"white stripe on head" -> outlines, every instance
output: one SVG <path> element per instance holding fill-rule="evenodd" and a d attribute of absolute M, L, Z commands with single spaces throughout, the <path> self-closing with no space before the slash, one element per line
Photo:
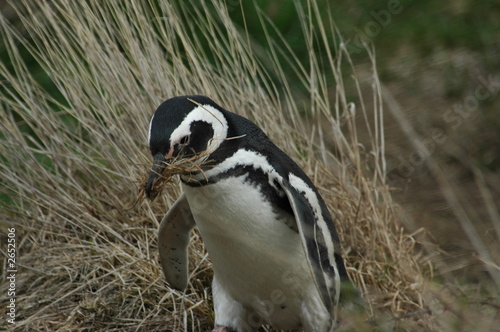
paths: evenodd
<path fill-rule="evenodd" d="M 208 143 L 206 152 L 213 153 L 227 137 L 228 127 L 227 121 L 221 111 L 210 105 L 198 105 L 190 112 L 187 115 L 176 129 L 172 133 L 170 139 L 170 144 L 172 145 L 176 142 L 178 142 L 185 136 L 190 134 L 191 123 L 198 121 L 203 121 L 209 123 L 212 127 L 214 131 L 214 136 Z"/>
<path fill-rule="evenodd" d="M 153 120 L 155 116 L 156 113 L 155 112 L 151 118 L 149 125 L 148 134 L 148 143 L 152 142 L 151 141 L 151 132 Z"/>

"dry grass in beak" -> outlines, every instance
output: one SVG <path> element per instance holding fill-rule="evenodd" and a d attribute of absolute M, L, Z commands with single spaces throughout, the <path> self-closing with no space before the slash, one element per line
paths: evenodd
<path fill-rule="evenodd" d="M 175 158 L 170 162 L 164 162 L 160 165 L 153 165 L 153 168 L 148 168 L 147 174 L 143 177 L 139 183 L 141 183 L 137 199 L 132 206 L 145 197 L 149 198 L 152 201 L 162 192 L 165 187 L 175 175 L 200 173 L 204 175 L 204 168 L 206 169 L 208 165 L 213 161 L 207 158 L 211 153 L 207 151 L 204 151 L 189 158 Z M 164 166 L 162 173 L 157 173 L 158 178 L 153 183 L 149 196 L 147 193 L 147 188 L 148 180 L 152 172 L 155 172 L 154 166 Z M 223 140 L 230 140 L 239 139 L 244 137 L 247 135 L 241 135 L 239 136 L 229 137 Z"/>
<path fill-rule="evenodd" d="M 152 172 L 155 172 L 153 168 L 148 167 L 147 172 L 142 178 L 138 196 L 136 202 L 146 197 L 153 201 L 162 192 L 165 187 L 175 175 L 199 173 L 204 173 L 203 167 L 210 163 L 208 157 L 209 153 L 205 151 L 188 158 L 175 158 L 170 161 L 172 162 L 164 162 L 160 165 L 153 165 L 163 167 L 162 172 L 155 174 L 159 177 L 153 181 L 150 193 L 147 196 L 147 188 L 148 180 Z"/>

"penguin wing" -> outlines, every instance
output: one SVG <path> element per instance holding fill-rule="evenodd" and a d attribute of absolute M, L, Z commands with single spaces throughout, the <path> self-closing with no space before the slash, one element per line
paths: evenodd
<path fill-rule="evenodd" d="M 196 225 L 187 200 L 183 193 L 169 210 L 162 220 L 159 228 L 158 241 L 160 259 L 163 271 L 167 281 L 173 289 L 183 290 L 187 287 L 188 279 L 188 248 L 190 237 L 190 231 Z"/>
<path fill-rule="evenodd" d="M 299 177 L 290 173 L 287 179 L 283 178 L 279 181 L 290 203 L 294 214 L 301 239 L 316 286 L 323 302 L 328 311 L 334 315 L 334 310 L 339 301 L 340 283 L 340 279 L 337 265 L 337 261 L 340 257 L 339 253 L 335 254 L 335 249 L 339 246 L 333 223 L 329 214 L 322 200 L 317 191 Z"/>

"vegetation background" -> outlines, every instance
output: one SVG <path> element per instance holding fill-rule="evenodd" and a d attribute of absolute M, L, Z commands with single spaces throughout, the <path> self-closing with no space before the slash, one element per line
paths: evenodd
<path fill-rule="evenodd" d="M 351 275 L 369 303 L 369 321 L 355 313 L 346 314 L 344 330 L 433 330 L 498 330 L 500 270 L 500 116 L 500 4 L 495 0 L 427 1 L 242 1 L 132 2 L 128 3 L 87 1 L 79 5 L 66 2 L 1 1 L 0 80 L 1 123 L 0 216 L 1 251 L 5 254 L 8 227 L 16 227 L 18 248 L 17 325 L 6 324 L 6 292 L 0 294 L 2 318 L 0 328 L 26 330 L 140 330 L 205 331 L 213 322 L 210 300 L 210 264 L 197 234 L 193 234 L 191 285 L 186 295 L 167 288 L 158 269 L 155 238 L 157 221 L 179 193 L 174 185 L 161 203 L 130 205 L 149 162 L 145 138 L 148 118 L 158 103 L 174 94 L 205 93 L 230 109 L 248 116 L 260 125 L 303 166 L 319 186 L 339 224 Z M 1 269 L 3 290 L 6 285 L 6 262 Z"/>

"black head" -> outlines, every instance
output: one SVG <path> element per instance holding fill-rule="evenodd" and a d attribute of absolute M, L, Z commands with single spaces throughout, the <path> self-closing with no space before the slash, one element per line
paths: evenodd
<path fill-rule="evenodd" d="M 167 100 L 160 105 L 151 119 L 149 131 L 149 142 L 150 150 L 154 158 L 154 164 L 146 188 L 146 193 L 149 197 L 153 184 L 162 172 L 164 163 L 172 158 L 189 158 L 204 152 L 213 153 L 228 136 L 228 126 L 223 109 L 206 96 L 179 96 Z"/>

